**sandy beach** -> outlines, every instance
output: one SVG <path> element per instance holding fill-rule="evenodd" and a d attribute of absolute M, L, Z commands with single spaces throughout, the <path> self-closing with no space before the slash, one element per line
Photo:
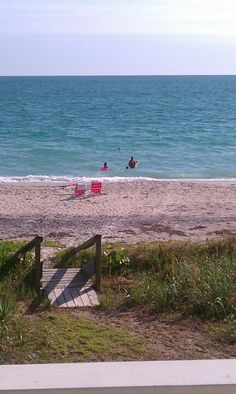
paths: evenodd
<path fill-rule="evenodd" d="M 131 243 L 141 241 L 170 240 L 188 240 L 195 241 L 215 238 L 236 233 L 236 183 L 232 181 L 223 182 L 217 181 L 158 181 L 137 180 L 128 182 L 104 182 L 102 195 L 91 196 L 88 191 L 84 197 L 74 197 L 69 189 L 64 190 L 58 184 L 0 184 L 0 217 L 1 221 L 0 234 L 0 239 L 30 239 L 36 234 L 42 235 L 45 240 L 58 240 L 67 245 L 73 245 L 90 237 L 96 233 L 103 234 L 103 241 L 121 241 Z"/>

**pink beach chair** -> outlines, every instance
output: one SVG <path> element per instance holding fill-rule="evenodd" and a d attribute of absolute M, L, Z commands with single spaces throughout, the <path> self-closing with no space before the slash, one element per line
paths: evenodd
<path fill-rule="evenodd" d="M 74 192 L 74 196 L 79 197 L 85 194 L 86 190 L 86 185 L 84 184 L 76 184 L 75 187 Z"/>
<path fill-rule="evenodd" d="M 92 181 L 91 184 L 91 193 L 94 194 L 101 194 L 102 188 L 102 182 L 98 181 Z"/>

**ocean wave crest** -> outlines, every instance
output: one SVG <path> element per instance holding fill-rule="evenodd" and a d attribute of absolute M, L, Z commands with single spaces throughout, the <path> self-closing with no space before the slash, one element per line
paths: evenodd
<path fill-rule="evenodd" d="M 61 183 L 71 183 L 90 182 L 93 180 L 99 180 L 103 182 L 130 182 L 140 180 L 166 182 L 170 181 L 175 182 L 236 182 L 236 178 L 188 178 L 190 179 L 182 178 L 162 178 L 140 177 L 117 177 L 119 176 L 110 177 L 98 176 L 90 177 L 82 176 L 84 177 L 62 176 L 35 175 L 28 175 L 26 176 L 12 176 L 0 177 L 0 183 Z"/>

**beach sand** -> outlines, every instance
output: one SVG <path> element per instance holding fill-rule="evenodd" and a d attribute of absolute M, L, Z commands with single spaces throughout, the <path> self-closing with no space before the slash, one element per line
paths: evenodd
<path fill-rule="evenodd" d="M 123 182 L 104 182 L 102 195 L 91 196 L 88 191 L 87 196 L 74 198 L 69 190 L 64 190 L 56 184 L 0 184 L 0 217 L 1 221 L 0 234 L 0 239 L 30 239 L 37 234 L 42 235 L 45 240 L 57 240 L 69 246 L 85 240 L 97 233 L 103 235 L 103 241 L 121 241 L 129 243 L 141 241 L 172 240 L 188 240 L 195 241 L 216 238 L 226 235 L 236 233 L 236 182 L 204 181 L 158 181 L 136 180 Z"/>

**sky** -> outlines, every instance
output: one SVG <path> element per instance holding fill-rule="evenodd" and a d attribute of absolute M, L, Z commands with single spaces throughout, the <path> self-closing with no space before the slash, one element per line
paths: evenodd
<path fill-rule="evenodd" d="M 236 74 L 236 0 L 44 0 L 0 0 L 0 75 L 169 75 Z"/>

